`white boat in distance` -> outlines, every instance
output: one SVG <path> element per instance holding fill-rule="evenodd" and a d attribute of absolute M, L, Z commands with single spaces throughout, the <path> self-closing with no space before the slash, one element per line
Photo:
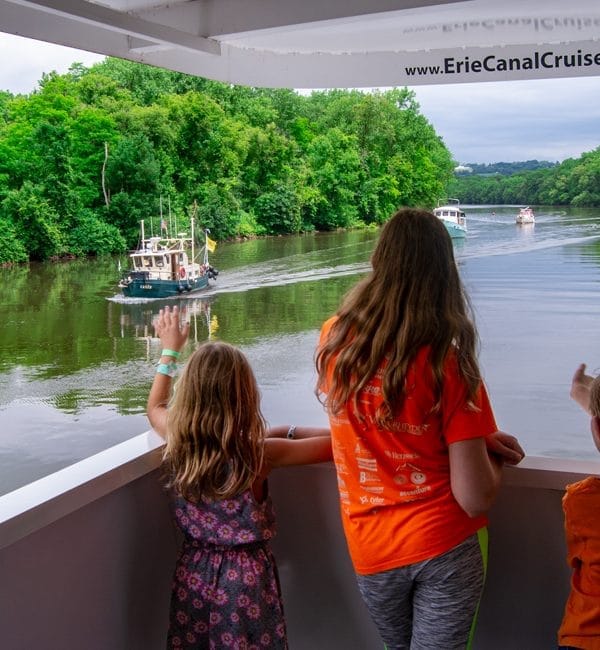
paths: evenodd
<path fill-rule="evenodd" d="M 445 203 L 439 201 L 437 206 L 433 211 L 434 215 L 438 217 L 444 224 L 449 233 L 452 238 L 466 238 L 467 230 L 466 214 L 462 210 L 458 199 L 447 199 Z"/>
<path fill-rule="evenodd" d="M 531 224 L 535 223 L 535 217 L 532 209 L 528 206 L 520 209 L 519 213 L 516 218 L 516 223 L 520 225 L 523 224 Z"/>

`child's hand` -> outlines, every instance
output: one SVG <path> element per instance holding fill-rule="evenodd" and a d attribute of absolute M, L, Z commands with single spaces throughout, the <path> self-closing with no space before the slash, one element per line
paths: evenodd
<path fill-rule="evenodd" d="M 573 376 L 570 392 L 570 397 L 575 401 L 588 413 L 590 413 L 590 393 L 591 385 L 594 379 L 593 377 L 585 374 L 586 364 L 580 364 Z"/>
<path fill-rule="evenodd" d="M 517 465 L 524 458 L 525 453 L 518 441 L 516 437 L 501 431 L 486 436 L 486 444 L 488 451 L 501 457 L 504 462 L 511 465 Z"/>
<path fill-rule="evenodd" d="M 176 305 L 172 310 L 168 306 L 160 310 L 157 318 L 153 323 L 156 335 L 160 338 L 163 349 L 167 349 L 179 351 L 183 348 L 187 340 L 190 328 L 189 323 L 180 324 L 180 316 L 179 309 Z"/>

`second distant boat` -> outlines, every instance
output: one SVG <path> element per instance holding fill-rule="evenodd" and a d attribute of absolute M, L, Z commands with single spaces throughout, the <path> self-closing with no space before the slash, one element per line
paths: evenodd
<path fill-rule="evenodd" d="M 516 223 L 520 225 L 525 224 L 530 224 L 535 223 L 535 217 L 532 208 L 528 207 L 520 209 L 519 213 L 516 218 Z"/>
<path fill-rule="evenodd" d="M 465 238 L 467 233 L 467 226 L 466 215 L 462 210 L 458 199 L 447 199 L 446 203 L 438 202 L 438 206 L 433 211 L 434 215 L 438 217 L 444 224 L 449 233 L 452 238 Z"/>

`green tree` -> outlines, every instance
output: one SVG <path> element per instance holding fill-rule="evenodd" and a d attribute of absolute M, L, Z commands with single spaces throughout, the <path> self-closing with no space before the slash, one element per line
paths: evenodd
<path fill-rule="evenodd" d="M 358 191 L 362 175 L 362 168 L 355 137 L 346 135 L 341 130 L 333 128 L 325 134 L 316 137 L 311 144 L 308 153 L 312 182 L 319 193 L 320 199 L 316 206 L 315 227 L 319 230 L 354 227 L 358 225 Z"/>
<path fill-rule="evenodd" d="M 2 217 L 12 224 L 12 230 L 14 237 L 22 243 L 30 258 L 36 260 L 46 260 L 64 253 L 65 249 L 64 237 L 58 225 L 59 215 L 51 206 L 45 197 L 42 186 L 35 186 L 27 180 L 20 189 L 11 191 L 2 202 Z M 20 257 L 18 249 L 15 257 Z"/>
<path fill-rule="evenodd" d="M 158 187 L 160 171 L 151 145 L 145 136 L 134 135 L 130 137 L 121 137 L 109 155 L 106 171 L 107 184 L 111 196 L 110 205 L 105 212 L 107 222 L 118 228 L 131 247 L 137 240 L 139 233 L 139 221 L 158 212 Z"/>
<path fill-rule="evenodd" d="M 0 266 L 5 266 L 13 263 L 24 262 L 28 261 L 28 254 L 24 243 L 18 237 L 12 221 L 4 216 L 0 216 L 0 229 L 4 235 L 0 239 Z M 0 207 L 2 213 L 5 211 Z"/>
<path fill-rule="evenodd" d="M 267 232 L 276 234 L 295 233 L 300 231 L 302 223 L 301 203 L 293 185 L 279 185 L 272 191 L 263 193 L 256 199 L 254 211 L 257 223 Z"/>
<path fill-rule="evenodd" d="M 68 248 L 70 253 L 80 256 L 99 256 L 126 251 L 126 242 L 124 238 L 116 227 L 101 220 L 90 209 L 82 209 L 79 214 L 75 224 L 68 234 Z"/>

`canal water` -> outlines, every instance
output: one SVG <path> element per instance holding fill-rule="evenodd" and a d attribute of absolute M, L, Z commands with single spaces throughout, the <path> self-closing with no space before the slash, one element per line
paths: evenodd
<path fill-rule="evenodd" d="M 271 424 L 295 423 L 326 424 L 326 417 L 314 394 L 313 354 L 320 325 L 337 307 L 342 297 L 367 269 L 378 231 L 318 234 L 219 244 L 210 262 L 222 271 L 214 287 L 192 299 L 145 302 L 124 299 L 117 294 L 117 258 L 38 265 L 0 271 L 1 318 L 0 323 L 0 493 L 4 493 L 147 430 L 145 402 L 161 347 L 153 335 L 152 320 L 164 304 L 179 304 L 192 325 L 192 340 L 222 339 L 242 347 L 251 360 L 261 388 L 265 415 Z M 590 371 L 600 372 L 600 210 L 538 208 L 535 225 L 516 226 L 517 206 L 466 206 L 469 231 L 466 240 L 455 244 L 461 274 L 471 296 L 481 339 L 481 363 L 500 427 L 518 436 L 529 455 L 594 459 L 596 452 L 591 440 L 587 416 L 568 398 L 570 379 L 578 363 L 587 362 Z"/>

